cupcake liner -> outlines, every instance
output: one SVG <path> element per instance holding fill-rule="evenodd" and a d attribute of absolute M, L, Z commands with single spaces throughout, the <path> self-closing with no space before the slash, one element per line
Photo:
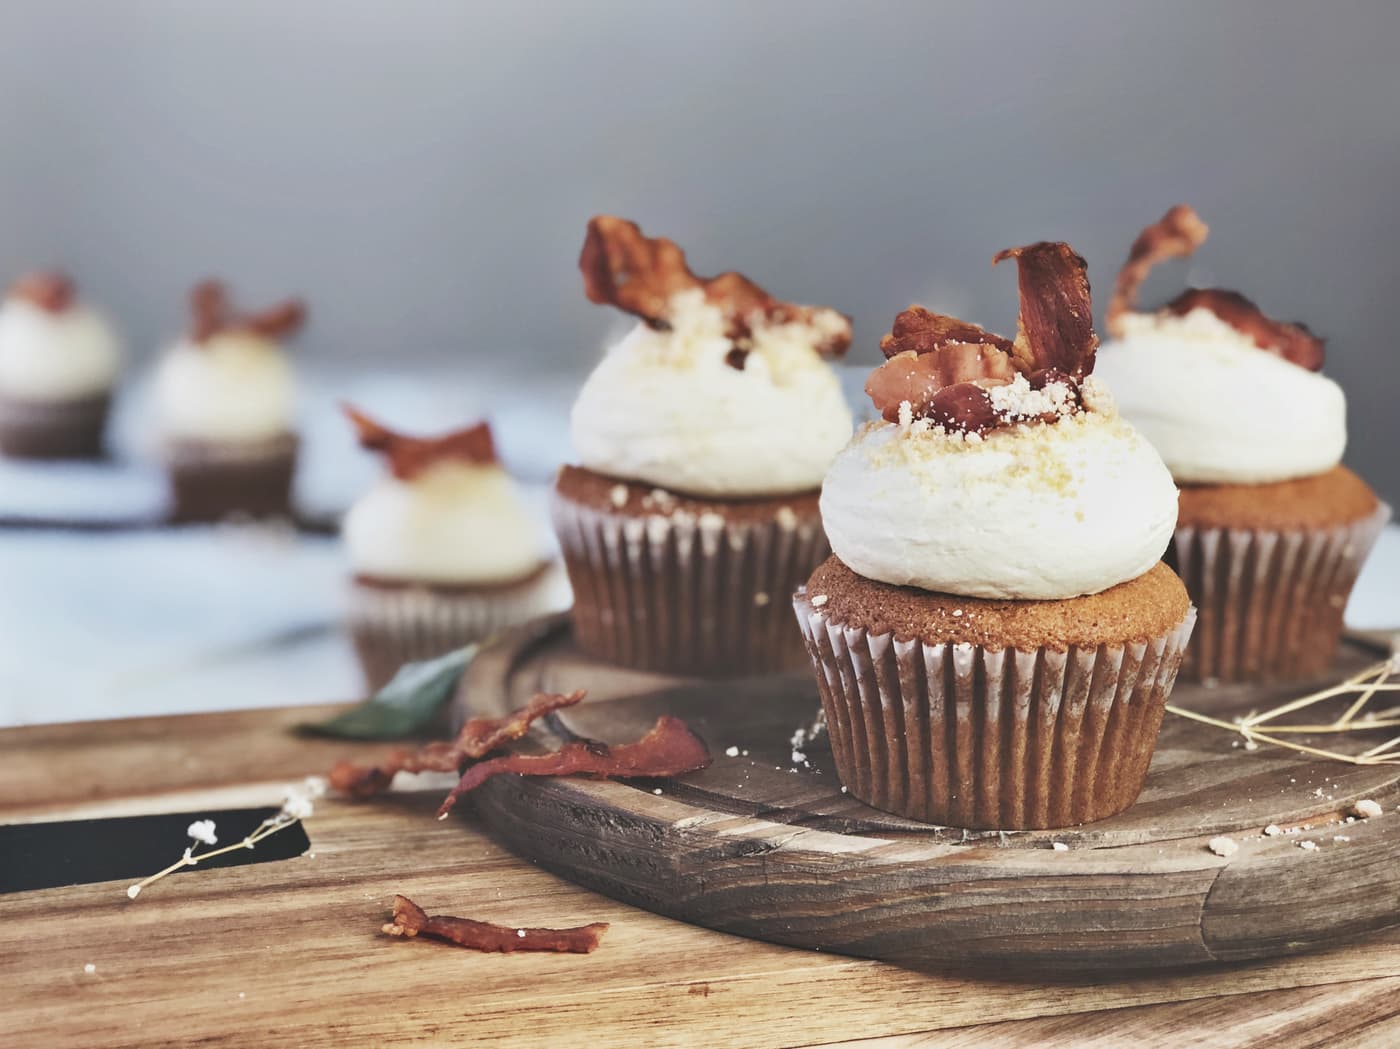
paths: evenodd
<path fill-rule="evenodd" d="M 41 459 L 97 459 L 103 455 L 103 437 L 111 401 L 110 395 L 103 394 L 78 400 L 45 402 L 16 400 L 0 396 L 0 451 L 11 457 Z"/>
<path fill-rule="evenodd" d="M 264 516 L 290 516 L 292 487 L 299 441 L 292 434 L 277 438 L 244 444 L 203 442 L 175 442 L 168 447 L 167 458 L 171 485 L 174 520 L 184 522 L 209 522 L 239 515 Z"/>
<path fill-rule="evenodd" d="M 817 678 L 838 775 L 851 794 L 876 808 L 928 823 L 978 829 L 1022 829 L 1064 827 L 1106 818 L 1131 806 L 1142 789 L 1167 701 L 1195 620 L 1194 608 L 1172 631 L 1149 642 L 1083 649 L 993 650 L 967 644 L 927 644 L 834 623 L 799 591 L 792 600 Z"/>
<path fill-rule="evenodd" d="M 793 631 L 786 606 L 790 594 L 830 552 L 819 518 L 779 512 L 771 519 L 730 521 L 718 513 L 637 516 L 610 512 L 578 503 L 555 493 L 553 518 L 574 593 L 573 623 L 577 645 L 588 655 L 614 664 L 655 671 L 709 676 L 751 674 L 798 668 L 804 663 L 802 641 Z"/>
<path fill-rule="evenodd" d="M 1199 611 L 1198 626 L 1181 671 L 1188 680 L 1214 682 L 1304 679 L 1324 674 L 1336 659 L 1346 603 L 1363 563 L 1391 515 L 1391 508 L 1383 503 L 1373 515 L 1349 526 L 1305 532 L 1286 532 L 1240 529 L 1178 527 L 1165 559 L 1181 577 Z"/>
<path fill-rule="evenodd" d="M 503 629 L 561 609 L 567 602 L 560 600 L 560 580 L 553 566 L 536 577 L 515 585 L 456 590 L 411 584 L 395 585 L 354 582 L 351 587 L 348 618 L 352 640 L 372 691 L 381 688 L 404 663 L 434 658 L 467 644 L 487 638 Z"/>

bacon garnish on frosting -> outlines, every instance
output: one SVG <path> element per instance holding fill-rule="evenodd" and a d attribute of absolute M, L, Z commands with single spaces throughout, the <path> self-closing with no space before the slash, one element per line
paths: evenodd
<path fill-rule="evenodd" d="M 1267 316 L 1256 304 L 1241 294 L 1231 290 L 1190 288 L 1154 313 L 1160 316 L 1183 316 L 1198 308 L 1205 309 L 1252 340 L 1256 346 L 1308 370 L 1319 371 L 1324 364 L 1325 342 L 1301 323 L 1280 322 Z M 1157 262 L 1193 254 L 1207 239 L 1209 227 L 1189 205 L 1179 204 L 1170 209 L 1161 220 L 1145 228 L 1134 241 L 1127 261 L 1120 270 L 1106 315 L 1106 324 L 1115 337 L 1124 337 L 1123 317 L 1137 310 L 1138 289 Z"/>
<path fill-rule="evenodd" d="M 865 388 L 886 421 L 898 422 L 907 410 L 909 420 L 925 419 L 948 430 L 980 433 L 1010 422 L 1056 418 L 1062 411 L 1038 411 L 1030 416 L 1015 409 L 1008 398 L 989 392 L 1025 378 L 1023 389 L 1042 390 L 1053 383 L 1066 386 L 1066 394 L 1056 402 L 1067 412 L 1078 409 L 1078 383 L 1092 371 L 1098 341 L 1093 326 L 1085 261 L 1062 242 L 1043 242 L 999 252 L 993 264 L 1012 257 L 1018 264 L 1020 307 L 1017 338 L 1013 341 L 966 322 L 913 306 L 900 313 L 880 345 L 888 360 L 871 374 Z"/>
<path fill-rule="evenodd" d="M 827 307 L 792 304 L 777 299 L 747 277 L 733 271 L 701 279 L 690 270 L 683 250 L 668 238 L 647 238 L 634 222 L 606 215 L 590 219 L 579 261 L 587 297 L 594 303 L 614 306 L 639 317 L 650 327 L 662 330 L 670 329 L 675 296 L 699 289 L 707 302 L 721 310 L 726 322 L 726 334 L 740 351 L 746 351 L 755 328 L 797 323 L 811 325 L 819 334 L 815 350 L 823 357 L 839 357 L 851 345 L 850 319 Z M 746 354 L 730 353 L 728 363 L 742 371 Z"/>
<path fill-rule="evenodd" d="M 75 284 L 66 274 L 56 271 L 42 271 L 28 274 L 20 278 L 8 290 L 8 297 L 27 302 L 44 311 L 56 314 L 66 311 L 75 302 Z"/>
<path fill-rule="evenodd" d="M 498 462 L 490 426 L 483 421 L 465 428 L 434 437 L 416 437 L 391 430 L 352 405 L 343 403 L 342 409 L 353 425 L 362 448 L 384 454 L 394 477 L 403 480 L 411 480 L 433 465 L 448 461 L 464 462 L 479 465 L 490 465 Z"/>
<path fill-rule="evenodd" d="M 233 310 L 224 285 L 219 281 L 207 280 L 196 285 L 190 292 L 191 322 L 188 338 L 196 344 L 204 343 L 215 335 L 225 332 L 244 332 L 270 339 L 288 338 L 303 326 L 306 316 L 305 304 L 299 299 L 291 299 L 259 311 L 239 313 Z"/>

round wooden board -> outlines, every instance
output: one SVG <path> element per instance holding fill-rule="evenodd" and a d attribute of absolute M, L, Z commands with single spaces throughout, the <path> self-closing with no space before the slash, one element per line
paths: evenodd
<path fill-rule="evenodd" d="M 566 620 L 552 617 L 506 636 L 477 655 L 457 695 L 455 716 L 504 713 L 539 691 L 589 690 L 589 700 L 535 728 L 532 743 L 550 747 L 577 736 L 622 743 L 641 736 L 661 713 L 676 713 L 705 739 L 715 760 L 708 769 L 675 780 L 630 783 L 500 776 L 477 790 L 477 810 L 498 837 L 519 853 L 576 882 L 624 901 L 692 923 L 773 942 L 927 967 L 973 965 L 1049 974 L 1071 970 L 1109 971 L 1220 963 L 1297 952 L 1400 922 L 1400 768 L 1312 760 L 1268 746 L 1247 752 L 1224 731 L 1168 714 L 1143 795 L 1130 811 L 1100 823 L 1056 831 L 976 832 L 929 826 L 879 812 L 842 793 L 824 738 L 804 748 L 809 765 L 792 762 L 791 736 L 812 723 L 819 707 L 815 684 L 806 674 L 734 681 L 699 681 L 633 672 L 590 662 L 573 651 Z M 1202 688 L 1182 685 L 1171 699 L 1182 707 L 1225 714 L 1273 706 L 1299 689 Z M 1375 661 L 1377 655 L 1353 644 L 1344 649 L 1337 675 Z M 1351 805 L 1366 797 L 1384 806 L 1384 816 L 1345 823 Z M 1215 835 L 1230 835 L 1240 848 L 1227 859 L 1206 846 Z M 1264 836 L 1268 823 L 1298 833 Z"/>

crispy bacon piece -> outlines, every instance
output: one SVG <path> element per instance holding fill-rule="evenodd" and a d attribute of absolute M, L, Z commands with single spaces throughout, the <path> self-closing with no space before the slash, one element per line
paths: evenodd
<path fill-rule="evenodd" d="M 382 926 L 382 932 L 391 936 L 407 938 L 422 936 L 434 938 L 479 951 L 509 953 L 515 951 L 526 951 L 587 954 L 596 949 L 603 935 L 610 927 L 608 923 L 593 923 L 585 926 L 562 929 L 506 927 L 470 919 L 450 916 L 431 916 L 407 897 L 396 894 L 392 921 Z"/>
<path fill-rule="evenodd" d="M 1269 317 L 1253 302 L 1238 292 L 1222 289 L 1200 289 L 1190 288 L 1156 312 L 1180 317 L 1197 308 L 1207 309 L 1229 325 L 1252 339 L 1257 346 L 1308 370 L 1317 371 L 1324 365 L 1325 340 L 1315 335 L 1302 323 L 1277 321 Z M 1156 263 L 1174 257 L 1190 255 L 1208 239 L 1209 227 L 1189 205 L 1179 204 L 1170 209 L 1158 222 L 1145 228 L 1134 242 L 1127 261 L 1119 272 L 1106 317 L 1109 330 L 1117 337 L 1123 337 L 1122 317 L 1137 308 L 1137 296 L 1141 284 Z"/>
<path fill-rule="evenodd" d="M 566 694 L 539 693 L 525 706 L 500 718 L 473 718 L 464 725 L 455 740 L 428 743 L 415 751 L 400 748 L 391 752 L 384 762 L 375 766 L 362 766 L 346 761 L 339 762 L 329 773 L 329 784 L 337 790 L 355 797 L 367 797 L 387 790 L 397 771 L 418 772 L 427 771 L 460 772 L 463 762 L 481 759 L 509 743 L 522 738 L 535 721 L 555 711 L 581 702 L 587 693 L 581 690 Z"/>
<path fill-rule="evenodd" d="M 258 311 L 240 314 L 233 310 L 223 284 L 213 280 L 207 280 L 195 285 L 190 294 L 191 318 L 189 337 L 194 343 L 202 343 L 220 332 L 237 331 L 248 332 L 271 339 L 284 338 L 293 334 L 303 325 L 306 315 L 305 304 L 299 299 L 293 299 Z"/>
<path fill-rule="evenodd" d="M 1251 338 L 1259 348 L 1276 354 L 1296 365 L 1311 371 L 1321 371 L 1325 357 L 1325 340 L 1315 335 L 1301 322 L 1288 323 L 1274 320 L 1266 315 L 1250 300 L 1238 292 L 1220 289 L 1192 289 L 1184 292 L 1163 308 L 1164 312 L 1181 316 L 1197 308 L 1206 308 L 1232 327 Z"/>
<path fill-rule="evenodd" d="M 1086 261 L 1063 242 L 1039 242 L 1031 245 L 1000 251 L 993 259 L 994 266 L 1009 258 L 1017 261 L 1020 304 L 1017 335 L 1011 352 L 1019 371 L 1028 374 L 1053 367 L 1077 380 L 1092 372 L 1098 341 L 1094 328 Z"/>
<path fill-rule="evenodd" d="M 699 770 L 710 764 L 710 756 L 704 743 L 679 719 L 668 715 L 661 717 L 646 735 L 634 743 L 611 746 L 597 741 L 578 741 L 567 743 L 556 751 L 540 755 L 510 754 L 471 765 L 438 809 L 438 819 L 445 819 L 458 799 L 495 776 L 508 773 L 530 776 L 549 776 L 588 775 L 598 778 L 668 777 Z"/>
<path fill-rule="evenodd" d="M 1013 345 L 1011 341 L 975 325 L 944 315 L 934 313 L 921 306 L 913 305 L 896 316 L 891 332 L 882 337 L 880 347 L 887 360 L 908 351 L 923 355 L 952 344 L 987 345 L 1010 354 Z"/>
<path fill-rule="evenodd" d="M 402 480 L 410 480 L 434 464 L 445 461 L 457 461 L 486 465 L 498 462 L 490 426 L 484 421 L 468 427 L 431 438 L 416 437 L 391 430 L 348 403 L 343 403 L 341 408 L 353 424 L 362 447 L 385 454 L 392 474 Z"/>
<path fill-rule="evenodd" d="M 1189 256 L 1207 240 L 1209 227 L 1189 205 L 1179 204 L 1168 210 L 1161 220 L 1143 229 L 1132 245 L 1128 259 L 1120 270 L 1105 317 L 1108 328 L 1115 337 L 1122 337 L 1121 316 L 1136 309 L 1139 289 L 1152 269 L 1160 262 L 1176 257 Z"/>
<path fill-rule="evenodd" d="M 850 320 L 827 308 L 784 303 L 741 274 L 730 271 L 711 278 L 700 278 L 690 270 L 683 249 L 667 238 L 647 238 L 635 223 L 613 216 L 596 216 L 590 220 L 579 261 L 587 297 L 594 303 L 614 306 L 635 315 L 654 328 L 669 328 L 671 301 L 677 293 L 699 288 L 707 301 L 719 308 L 725 317 L 730 339 L 748 338 L 755 324 L 807 323 L 816 326 L 823 336 L 815 348 L 822 356 L 838 357 L 850 346 L 851 334 Z"/>
<path fill-rule="evenodd" d="M 12 298 L 23 300 L 49 313 L 60 313 L 66 310 L 73 304 L 75 297 L 75 287 L 73 282 L 66 274 L 56 271 L 43 271 L 24 275 L 9 288 L 8 295 Z"/>
<path fill-rule="evenodd" d="M 1010 356 L 995 347 L 962 343 L 947 343 L 925 354 L 910 349 L 892 357 L 872 372 L 864 389 L 887 422 L 897 422 L 901 403 L 908 401 L 915 418 L 928 417 L 947 425 L 942 419 L 979 419 L 991 409 L 990 401 L 970 391 L 955 395 L 938 396 L 947 389 L 966 384 L 974 388 L 1011 382 L 1016 374 Z M 940 406 L 937 416 L 929 413 L 936 401 Z"/>

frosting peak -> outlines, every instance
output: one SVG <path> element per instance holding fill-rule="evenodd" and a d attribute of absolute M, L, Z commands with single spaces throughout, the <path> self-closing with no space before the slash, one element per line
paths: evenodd
<path fill-rule="evenodd" d="M 19 399 L 45 402 L 77 400 L 104 394 L 114 385 L 121 363 L 121 350 L 115 334 L 100 314 L 76 301 L 73 283 L 59 273 L 44 273 L 28 275 L 13 285 L 0 308 L 0 394 Z"/>

